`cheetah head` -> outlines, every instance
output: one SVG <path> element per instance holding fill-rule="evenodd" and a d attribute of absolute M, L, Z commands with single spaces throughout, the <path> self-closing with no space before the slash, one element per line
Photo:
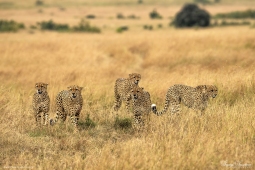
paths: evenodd
<path fill-rule="evenodd" d="M 80 87 L 76 85 L 72 85 L 74 86 L 70 86 L 69 85 L 68 90 L 72 98 L 76 98 L 77 96 L 81 95 L 81 91 L 83 88 L 84 87 Z"/>
<path fill-rule="evenodd" d="M 215 98 L 217 96 L 218 92 L 218 88 L 216 86 L 212 85 L 206 85 L 207 89 L 206 90 L 208 94 L 208 96 L 212 96 L 210 97 Z"/>
<path fill-rule="evenodd" d="M 138 87 L 135 87 L 131 90 L 131 94 L 132 98 L 136 100 L 140 97 L 142 93 L 144 88 L 140 87 L 136 86 Z"/>
<path fill-rule="evenodd" d="M 216 86 L 212 85 L 200 85 L 196 87 L 197 90 L 202 92 L 202 93 L 207 95 L 209 97 L 215 98 L 217 96 L 218 92 L 218 88 Z"/>
<path fill-rule="evenodd" d="M 35 85 L 36 93 L 41 94 L 47 92 L 47 85 L 49 84 L 38 82 L 40 83 L 36 83 Z"/>
<path fill-rule="evenodd" d="M 134 84 L 138 85 L 139 82 L 141 78 L 141 75 L 137 73 L 131 73 L 133 74 L 129 74 L 129 78 L 132 82 Z"/>

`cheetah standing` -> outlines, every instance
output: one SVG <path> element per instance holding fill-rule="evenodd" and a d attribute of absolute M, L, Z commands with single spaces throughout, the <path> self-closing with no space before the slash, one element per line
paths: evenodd
<path fill-rule="evenodd" d="M 43 121 L 44 125 L 47 125 L 48 119 L 48 114 L 50 107 L 50 100 L 49 96 L 47 92 L 47 85 L 49 84 L 38 82 L 40 83 L 36 83 L 35 86 L 36 91 L 33 96 L 32 105 L 35 118 L 36 122 L 37 125 L 41 125 L 41 113 L 43 117 Z"/>
<path fill-rule="evenodd" d="M 148 122 L 151 109 L 151 101 L 149 92 L 145 91 L 144 88 L 140 87 L 134 87 L 129 93 L 128 95 L 130 96 L 132 102 L 133 110 L 134 121 L 133 125 L 135 129 L 139 130 L 144 127 L 146 121 L 147 122 Z"/>

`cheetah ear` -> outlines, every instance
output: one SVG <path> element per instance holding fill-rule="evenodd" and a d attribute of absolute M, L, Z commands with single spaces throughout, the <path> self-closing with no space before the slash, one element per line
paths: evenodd
<path fill-rule="evenodd" d="M 145 90 L 143 89 L 145 88 L 141 87 L 142 90 Z"/>
<path fill-rule="evenodd" d="M 83 87 L 78 87 L 80 88 L 80 92 L 83 88 Z"/>
<path fill-rule="evenodd" d="M 71 86 L 68 86 L 67 89 L 70 90 L 71 90 Z"/>

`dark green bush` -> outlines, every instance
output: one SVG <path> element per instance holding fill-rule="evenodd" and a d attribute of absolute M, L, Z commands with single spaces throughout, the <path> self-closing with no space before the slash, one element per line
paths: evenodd
<path fill-rule="evenodd" d="M 248 10 L 244 11 L 238 11 L 227 13 L 220 13 L 215 15 L 215 18 L 219 18 L 228 19 L 226 18 L 233 19 L 255 19 L 255 10 Z"/>
<path fill-rule="evenodd" d="M 18 23 L 12 20 L 8 21 L 9 20 L 0 20 L 0 32 L 15 32 L 19 30 L 20 29 L 24 29 L 25 27 L 23 23 Z"/>
<path fill-rule="evenodd" d="M 85 17 L 88 19 L 95 19 L 97 17 L 95 15 L 91 14 L 90 14 Z"/>
<path fill-rule="evenodd" d="M 43 21 L 38 23 L 38 24 L 41 28 L 41 30 L 45 30 L 60 31 L 69 31 L 69 25 L 67 24 L 58 24 L 51 20 L 47 21 Z"/>
<path fill-rule="evenodd" d="M 195 4 L 186 4 L 181 10 L 181 11 L 177 13 L 173 22 L 173 26 L 174 25 L 177 27 L 194 27 L 192 26 L 206 27 L 210 25 L 210 14 L 206 11 L 202 9 L 201 9 Z"/>
<path fill-rule="evenodd" d="M 101 32 L 100 28 L 93 26 L 90 25 L 89 22 L 86 21 L 82 19 L 78 26 L 74 26 L 72 30 L 76 32 L 88 32 L 95 33 L 99 33 Z"/>
<path fill-rule="evenodd" d="M 155 9 L 151 12 L 150 13 L 149 15 L 151 19 L 162 19 L 162 17 Z"/>
<path fill-rule="evenodd" d="M 153 30 L 153 26 L 151 25 L 144 25 L 143 28 L 147 30 Z"/>
<path fill-rule="evenodd" d="M 120 26 L 122 27 L 118 27 L 116 30 L 116 32 L 121 33 L 124 31 L 127 31 L 129 29 L 128 26 Z"/>

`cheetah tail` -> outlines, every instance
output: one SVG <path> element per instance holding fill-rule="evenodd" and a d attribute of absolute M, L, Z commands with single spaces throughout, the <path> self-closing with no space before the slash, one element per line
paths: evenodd
<path fill-rule="evenodd" d="M 157 109 L 156 104 L 152 104 L 151 106 L 152 112 L 158 116 L 162 115 L 163 114 L 168 110 L 169 106 L 169 101 L 167 100 L 166 99 L 164 109 L 161 111 L 157 111 Z"/>

